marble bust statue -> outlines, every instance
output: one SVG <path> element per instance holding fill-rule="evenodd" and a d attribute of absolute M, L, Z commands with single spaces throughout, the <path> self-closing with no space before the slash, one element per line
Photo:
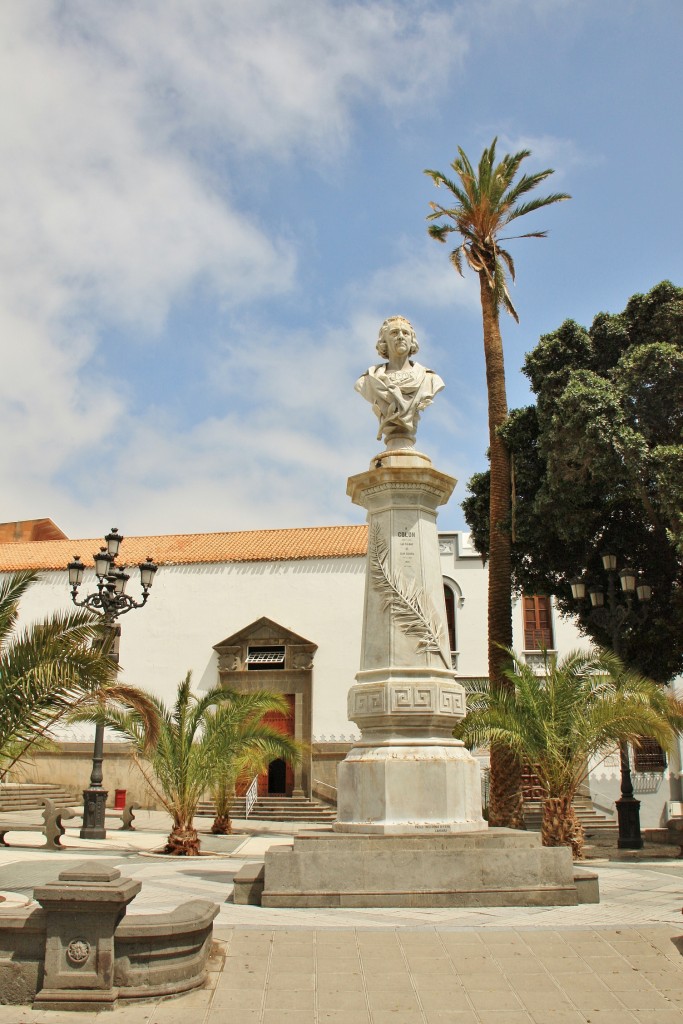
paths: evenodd
<path fill-rule="evenodd" d="M 370 367 L 356 382 L 355 388 L 372 406 L 379 421 L 378 441 L 383 437 L 387 450 L 414 447 L 418 420 L 422 410 L 432 402 L 435 395 L 445 387 L 444 383 L 439 376 L 410 358 L 419 348 L 412 325 L 402 316 L 391 316 L 381 326 L 376 347 L 378 352 L 387 361 Z"/>

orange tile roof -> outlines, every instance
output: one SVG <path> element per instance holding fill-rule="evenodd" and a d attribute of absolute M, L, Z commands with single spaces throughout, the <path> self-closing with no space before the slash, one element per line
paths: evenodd
<path fill-rule="evenodd" d="M 151 556 L 158 565 L 178 565 L 204 563 L 282 561 L 321 558 L 336 558 L 365 555 L 367 547 L 367 526 L 350 526 L 260 530 L 224 533 L 190 534 L 138 537 L 124 537 L 118 560 L 121 564 L 134 565 Z M 0 573 L 25 569 L 62 570 L 77 553 L 86 566 L 93 566 L 92 557 L 105 542 L 100 539 L 52 540 L 0 544 Z"/>
<path fill-rule="evenodd" d="M 6 523 L 0 523 L 0 544 L 15 542 L 24 542 L 62 539 L 66 539 L 66 535 L 48 518 L 28 520 Z"/>

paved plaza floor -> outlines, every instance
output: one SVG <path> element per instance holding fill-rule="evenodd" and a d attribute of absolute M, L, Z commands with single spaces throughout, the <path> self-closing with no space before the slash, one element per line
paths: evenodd
<path fill-rule="evenodd" d="M 74 830 L 67 830 L 65 851 L 49 852 L 29 844 L 0 850 L 0 891 L 15 905 L 29 898 L 34 885 L 55 877 L 62 868 L 96 856 L 144 883 L 128 913 L 159 912 L 193 898 L 213 899 L 221 908 L 215 923 L 215 951 L 206 988 L 175 999 L 130 1005 L 103 1014 L 33 1011 L 29 1008 L 0 1006 L 0 1024 L 88 1024 L 95 1020 L 120 1024 L 400 1024 L 683 1024 L 683 859 L 648 859 L 646 850 L 636 861 L 593 863 L 600 880 L 601 904 L 568 908 L 392 909 L 293 910 L 235 906 L 231 900 L 233 874 L 244 864 L 259 859 L 272 842 L 288 842 L 297 825 L 237 822 L 238 835 L 205 839 L 213 855 L 189 859 L 172 859 L 153 855 L 165 839 L 166 816 L 139 811 L 136 833 L 113 832 L 102 842 L 80 840 Z M 26 844 L 40 842 L 40 837 L 25 835 Z"/>

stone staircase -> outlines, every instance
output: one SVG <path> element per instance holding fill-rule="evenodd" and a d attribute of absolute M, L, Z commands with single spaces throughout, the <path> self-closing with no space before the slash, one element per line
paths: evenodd
<path fill-rule="evenodd" d="M 0 787 L 0 812 L 21 811 L 42 808 L 45 799 L 50 799 L 58 806 L 78 806 L 82 801 L 82 794 L 75 789 L 57 784 L 3 783 Z"/>
<path fill-rule="evenodd" d="M 336 809 L 320 801 L 303 797 L 271 796 L 260 796 L 251 811 L 249 818 L 264 821 L 294 821 L 318 823 L 328 825 L 336 821 Z M 233 819 L 243 819 L 245 815 L 245 797 L 237 797 L 233 802 L 230 813 Z M 215 807 L 212 801 L 201 801 L 197 810 L 198 815 L 215 816 Z"/>
<path fill-rule="evenodd" d="M 595 810 L 589 797 L 579 796 L 573 800 L 573 806 L 579 819 L 583 825 L 586 836 L 612 834 L 616 835 L 618 831 L 617 820 L 609 818 Z M 524 798 L 524 813 L 526 826 L 529 831 L 540 831 L 542 822 L 542 805 L 539 800 Z"/>

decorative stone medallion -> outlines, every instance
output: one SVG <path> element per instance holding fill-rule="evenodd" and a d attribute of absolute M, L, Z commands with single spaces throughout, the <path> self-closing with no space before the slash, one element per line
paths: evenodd
<path fill-rule="evenodd" d="M 66 949 L 66 958 L 73 966 L 82 966 L 88 959 L 91 947 L 86 940 L 76 939 L 70 942 Z"/>

